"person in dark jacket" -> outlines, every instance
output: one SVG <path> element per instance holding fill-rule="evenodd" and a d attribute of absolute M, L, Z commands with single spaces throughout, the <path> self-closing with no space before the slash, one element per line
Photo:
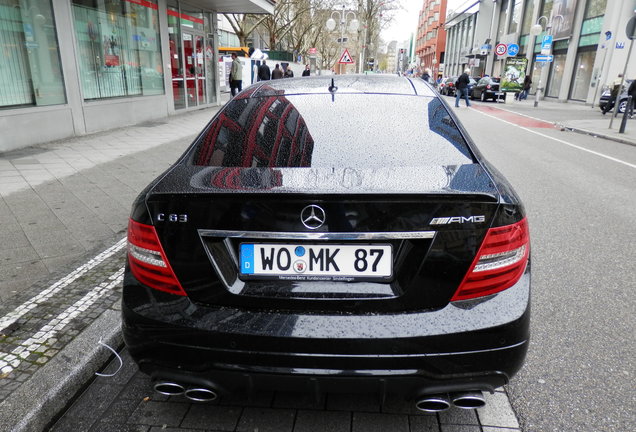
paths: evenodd
<path fill-rule="evenodd" d="M 468 94 L 468 86 L 470 82 L 469 74 L 471 69 L 465 69 L 463 74 L 458 78 L 455 84 L 456 86 L 456 98 L 455 107 L 459 107 L 459 102 L 461 98 L 464 98 L 466 102 L 466 106 L 469 107 L 470 105 Z"/>
<path fill-rule="evenodd" d="M 284 78 L 290 78 L 294 77 L 294 74 L 292 69 L 288 66 L 285 71 L 284 74 Z"/>
<path fill-rule="evenodd" d="M 310 66 L 311 65 L 307 64 L 305 69 L 302 74 L 303 77 L 308 76 L 310 76 Z"/>
<path fill-rule="evenodd" d="M 282 79 L 283 77 L 283 72 L 280 68 L 280 64 L 276 64 L 274 69 L 271 74 L 271 79 Z"/>
<path fill-rule="evenodd" d="M 431 69 L 428 68 L 427 67 L 421 77 L 425 82 L 432 84 L 431 73 Z"/>
<path fill-rule="evenodd" d="M 518 96 L 518 100 L 522 100 L 527 99 L 528 94 L 531 87 L 532 81 L 531 77 L 530 75 L 526 75 L 524 80 L 523 87 L 522 91 L 520 92 Z"/>
<path fill-rule="evenodd" d="M 636 105 L 636 79 L 633 79 L 628 89 L 628 96 L 632 96 L 631 104 L 629 108 L 630 112 L 630 118 L 633 118 L 633 114 L 634 108 Z"/>
<path fill-rule="evenodd" d="M 271 78 L 271 74 L 270 69 L 267 65 L 265 60 L 264 59 L 262 63 L 258 68 L 258 80 L 261 81 L 266 80 L 270 80 Z"/>

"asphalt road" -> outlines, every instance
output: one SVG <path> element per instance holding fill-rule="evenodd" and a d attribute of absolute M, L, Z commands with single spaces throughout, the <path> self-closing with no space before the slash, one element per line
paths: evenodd
<path fill-rule="evenodd" d="M 636 400 L 634 324 L 636 273 L 636 230 L 634 222 L 636 204 L 636 147 L 556 129 L 518 126 L 513 118 L 502 122 L 504 115 L 480 110 L 480 102 L 473 105 L 478 109 L 466 109 L 463 103 L 456 111 L 483 153 L 511 182 L 523 200 L 529 217 L 532 243 L 533 298 L 532 339 L 526 364 L 508 387 L 512 403 L 524 431 L 538 432 L 547 431 L 613 431 L 620 432 L 636 430 L 634 410 Z"/>

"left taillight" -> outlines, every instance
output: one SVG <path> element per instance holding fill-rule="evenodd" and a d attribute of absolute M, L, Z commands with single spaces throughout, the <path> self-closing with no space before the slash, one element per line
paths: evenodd
<path fill-rule="evenodd" d="M 167 259 L 156 232 L 154 226 L 142 224 L 131 219 L 130 218 L 128 228 L 128 259 L 131 272 L 136 279 L 143 284 L 151 288 L 178 295 L 187 296 L 178 280 Z"/>
<path fill-rule="evenodd" d="M 504 290 L 514 285 L 522 276 L 526 268 L 529 257 L 530 245 L 527 219 L 525 218 L 514 224 L 489 229 L 475 258 L 470 268 L 453 297 L 450 301 L 467 300 L 490 295 Z"/>

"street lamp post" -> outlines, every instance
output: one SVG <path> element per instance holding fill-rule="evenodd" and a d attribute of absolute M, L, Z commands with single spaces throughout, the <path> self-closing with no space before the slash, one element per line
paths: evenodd
<path fill-rule="evenodd" d="M 553 15 L 549 20 L 546 16 L 542 16 L 538 18 L 536 23 L 532 26 L 530 30 L 530 34 L 535 37 L 544 31 L 541 21 L 544 18 L 546 26 L 545 29 L 547 35 L 552 35 L 553 24 L 554 20 L 558 18 L 561 19 L 561 24 L 565 18 L 561 15 Z M 540 94 L 543 89 L 541 86 L 542 82 L 543 68 L 546 62 L 538 62 L 541 69 L 541 72 L 539 76 L 539 82 L 536 89 L 535 96 L 534 107 L 538 107 L 540 96 Z M 534 51 L 534 48 L 531 50 Z"/>
<path fill-rule="evenodd" d="M 344 38 L 345 28 L 347 28 L 347 23 L 349 20 L 348 28 L 349 32 L 354 33 L 358 30 L 359 26 L 359 22 L 356 15 L 353 11 L 346 11 L 346 5 L 342 5 L 342 11 L 333 11 L 330 18 L 326 22 L 326 27 L 330 32 L 335 30 L 337 24 L 335 18 L 334 20 L 334 15 L 336 15 L 340 26 L 340 46 L 343 47 L 344 45 Z M 345 72 L 346 70 L 346 64 L 345 66 Z"/>

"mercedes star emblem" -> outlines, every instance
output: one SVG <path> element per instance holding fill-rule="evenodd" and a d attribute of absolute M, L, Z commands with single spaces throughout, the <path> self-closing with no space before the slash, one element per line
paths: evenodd
<path fill-rule="evenodd" d="M 301 212 L 301 221 L 306 228 L 314 230 L 322 226 L 326 219 L 325 211 L 321 207 L 317 205 L 312 204 L 305 207 Z"/>

